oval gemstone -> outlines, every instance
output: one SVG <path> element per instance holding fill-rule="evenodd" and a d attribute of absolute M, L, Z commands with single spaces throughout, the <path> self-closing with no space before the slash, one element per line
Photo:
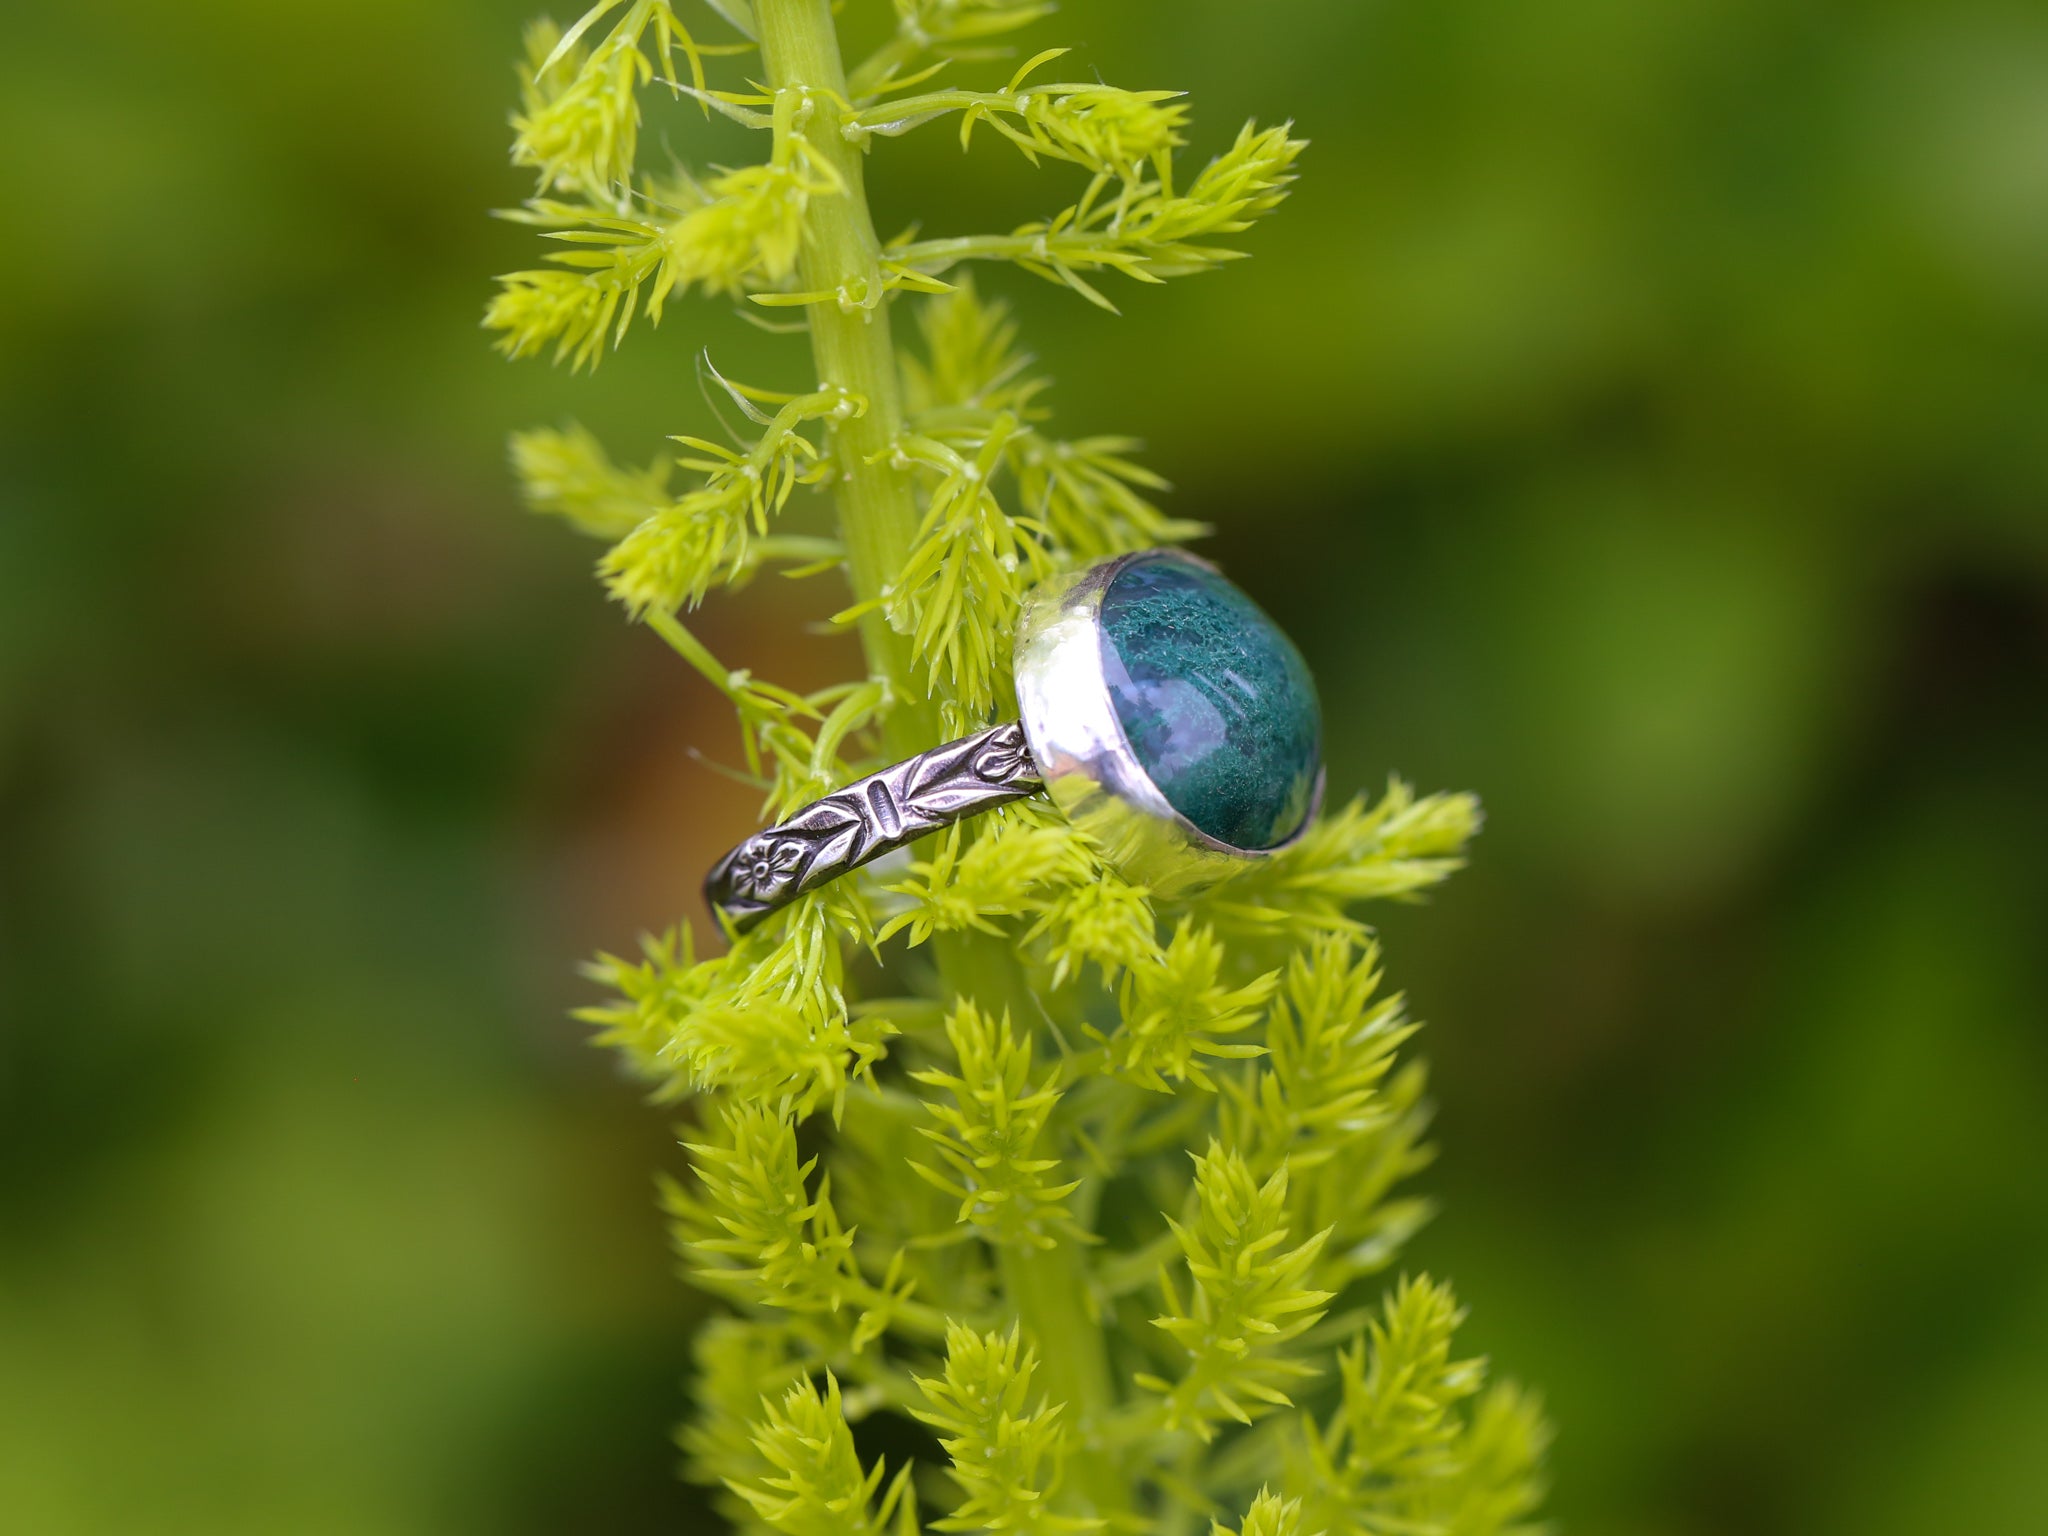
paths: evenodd
<path fill-rule="evenodd" d="M 1314 682 L 1295 645 L 1251 599 L 1219 574 L 1169 555 L 1136 560 L 1117 573 L 1104 593 L 1100 613 L 1101 657 L 1116 714 L 1136 757 L 1170 804 L 1200 830 L 1234 848 L 1263 849 L 1282 843 L 1299 828 L 1309 811 L 1320 764 L 1322 720 Z"/>

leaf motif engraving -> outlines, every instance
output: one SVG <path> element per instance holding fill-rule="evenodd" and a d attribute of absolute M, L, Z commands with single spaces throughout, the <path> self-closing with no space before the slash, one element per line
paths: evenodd
<path fill-rule="evenodd" d="M 792 899 L 966 816 L 1037 793 L 1042 785 L 1020 724 L 1008 722 L 883 769 L 806 806 L 784 822 L 749 837 L 717 863 L 704 883 L 707 901 L 743 932 Z"/>

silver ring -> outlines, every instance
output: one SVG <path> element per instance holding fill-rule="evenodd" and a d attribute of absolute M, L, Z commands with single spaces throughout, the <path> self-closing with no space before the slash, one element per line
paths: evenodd
<path fill-rule="evenodd" d="M 1111 558 L 1041 584 L 1027 595 L 1014 648 L 1019 718 L 934 749 L 853 782 L 740 843 L 716 863 L 705 880 L 706 901 L 739 933 L 810 890 L 964 817 L 1044 791 L 1119 871 L 1159 896 L 1190 894 L 1293 844 L 1318 814 L 1324 790 L 1319 703 L 1306 666 L 1286 634 L 1211 565 L 1182 551 L 1161 548 Z"/>

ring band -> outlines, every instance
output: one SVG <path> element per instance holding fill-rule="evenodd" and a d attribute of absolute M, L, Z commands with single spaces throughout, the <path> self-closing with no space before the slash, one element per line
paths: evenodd
<path fill-rule="evenodd" d="M 1162 897 L 1201 888 L 1297 841 L 1319 810 L 1323 791 L 1320 706 L 1305 664 L 1285 633 L 1210 564 L 1178 550 L 1160 549 L 1114 557 L 1044 583 L 1027 595 L 1014 648 L 1020 718 L 941 746 L 855 781 L 746 839 L 719 860 L 705 880 L 706 901 L 739 933 L 811 890 L 965 817 L 1045 791 L 1114 866 Z"/>
<path fill-rule="evenodd" d="M 782 906 L 836 878 L 962 818 L 1036 794 L 1043 786 L 1020 724 L 1014 720 L 912 757 L 854 782 L 740 843 L 712 867 L 704 886 L 707 902 L 726 917 L 735 931 L 743 933 Z"/>

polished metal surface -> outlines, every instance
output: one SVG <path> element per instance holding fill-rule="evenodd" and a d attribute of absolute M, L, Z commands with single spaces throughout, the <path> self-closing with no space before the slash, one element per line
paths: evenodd
<path fill-rule="evenodd" d="M 1209 564 L 1178 550 L 1152 550 L 1114 558 L 1041 584 L 1027 596 L 1015 648 L 1016 687 L 1024 732 L 1048 792 L 1072 823 L 1093 839 L 1122 874 L 1162 896 L 1182 895 L 1211 884 L 1297 841 L 1319 812 L 1325 783 L 1319 771 L 1308 815 L 1293 835 L 1271 849 L 1242 849 L 1208 836 L 1168 803 L 1133 751 L 1116 714 L 1104 670 L 1100 617 L 1104 593 L 1122 570 L 1139 560 L 1171 560 L 1210 570 Z"/>
<path fill-rule="evenodd" d="M 742 933 L 800 895 L 959 819 L 1034 794 L 1042 787 L 1019 724 L 1012 721 L 929 751 L 856 781 L 740 843 L 715 865 L 705 880 L 706 900 Z"/>

